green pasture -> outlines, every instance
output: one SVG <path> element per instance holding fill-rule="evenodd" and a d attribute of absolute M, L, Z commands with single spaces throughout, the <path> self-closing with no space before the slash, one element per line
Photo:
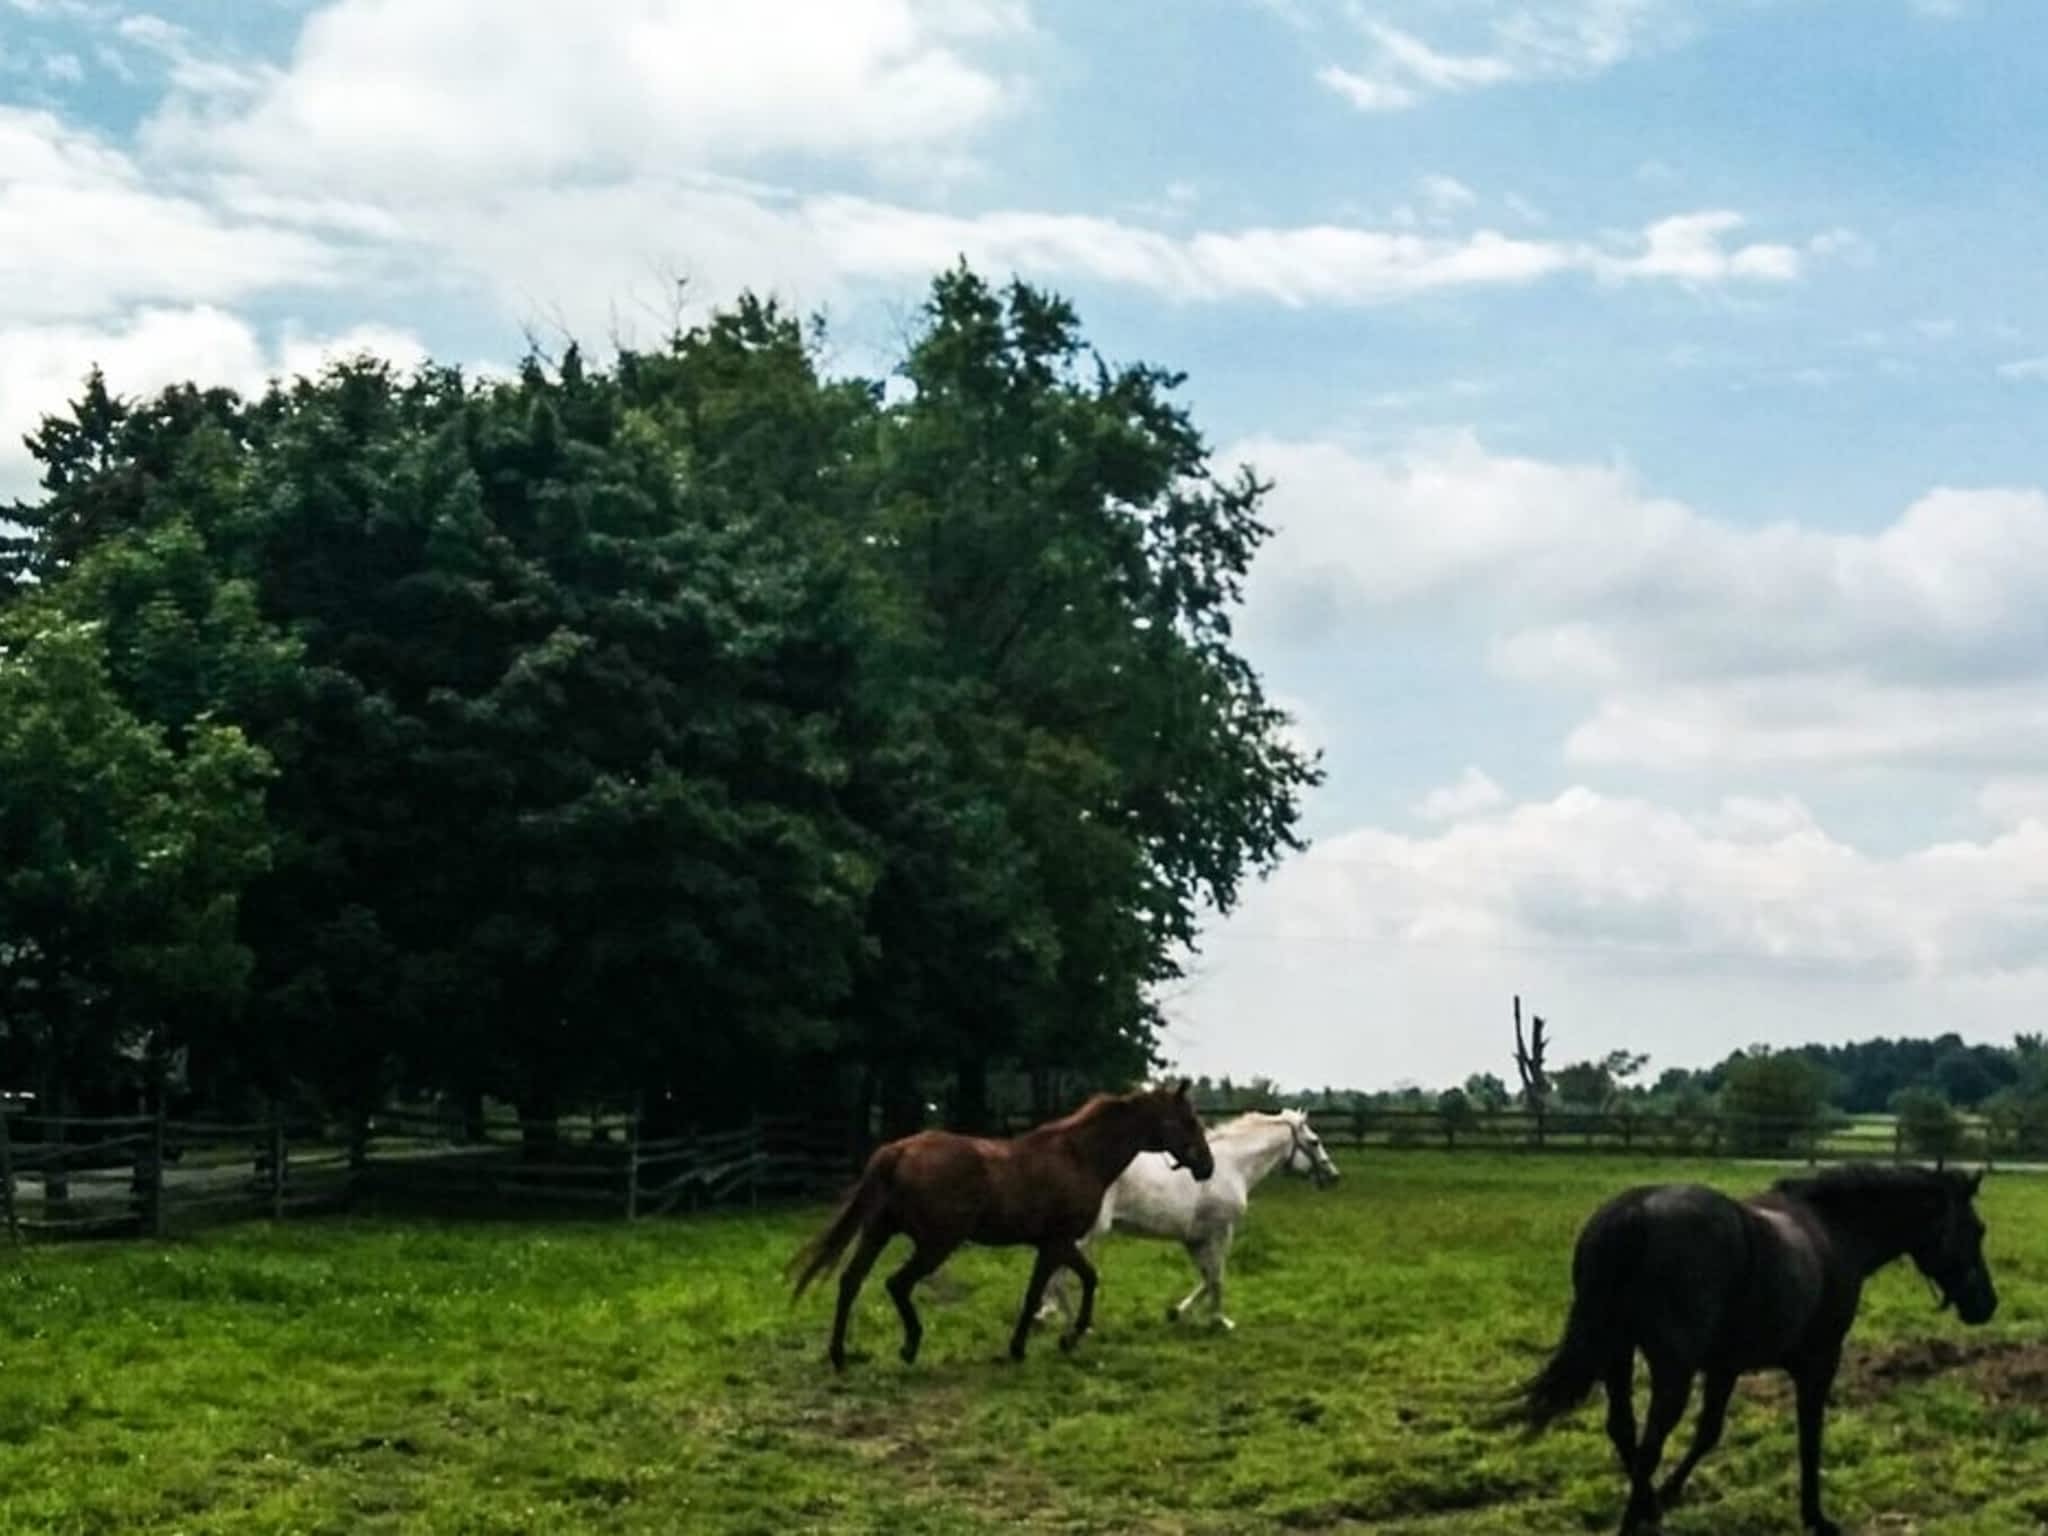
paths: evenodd
<path fill-rule="evenodd" d="M 840 1380 L 823 1365 L 830 1287 L 792 1308 L 779 1269 L 824 1213 L 817 1209 L 616 1224 L 431 1224 L 360 1218 L 245 1227 L 178 1243 L 0 1253 L 0 1530 L 29 1532 L 1208 1532 L 1349 1530 L 1515 1536 L 1611 1530 L 1621 1488 L 1594 1409 L 1533 1445 L 1477 1426 L 1492 1397 L 1527 1372 L 1556 1335 L 1576 1225 L 1598 1200 L 1629 1181 L 1685 1176 L 1752 1189 L 1769 1170 L 1590 1158 L 1377 1152 L 1351 1154 L 1333 1191 L 1279 1179 L 1260 1190 L 1231 1268 L 1234 1335 L 1163 1320 L 1192 1275 L 1176 1247 L 1121 1238 L 1105 1248 L 1099 1331 L 1071 1358 L 1043 1334 L 1021 1367 L 1002 1355 L 1029 1261 L 1021 1252 L 964 1252 L 925 1291 L 926 1354 L 906 1369 L 879 1282 L 864 1296 L 853 1344 L 867 1356 Z M 2048 1510 L 2048 1176 L 1992 1177 L 1982 1202 L 2004 1306 L 1991 1329 L 1967 1333 L 1901 1268 L 1875 1284 L 1830 1421 L 1829 1488 L 1835 1512 L 1852 1530 L 1954 1536 L 2040 1531 Z M 1769 1381 L 1743 1390 L 1726 1440 L 1666 1528 L 1676 1536 L 1796 1531 L 1788 1394 Z"/>

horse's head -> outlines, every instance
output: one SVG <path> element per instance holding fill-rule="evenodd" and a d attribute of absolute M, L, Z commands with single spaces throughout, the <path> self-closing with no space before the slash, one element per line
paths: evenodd
<path fill-rule="evenodd" d="M 1953 1306 L 1963 1322 L 1974 1325 L 1989 1322 L 1997 1308 L 1997 1295 L 1982 1248 L 1985 1226 L 1974 1210 L 1974 1198 L 1981 1184 L 1982 1174 L 1967 1175 L 1951 1171 L 1938 1174 L 1938 1202 L 1922 1233 L 1908 1252 L 1918 1269 L 1940 1290 L 1943 1307 Z"/>
<path fill-rule="evenodd" d="M 1184 1078 L 1173 1089 L 1157 1088 L 1139 1096 L 1147 1112 L 1145 1150 L 1165 1153 L 1176 1166 L 1188 1169 L 1197 1181 L 1206 1181 L 1214 1172 L 1214 1159 L 1198 1114 L 1188 1095 L 1190 1081 Z"/>
<path fill-rule="evenodd" d="M 1316 1188 L 1324 1188 L 1338 1180 L 1339 1172 L 1304 1110 L 1282 1110 L 1280 1116 L 1293 1137 L 1286 1165 L 1288 1172 L 1309 1176 Z"/>

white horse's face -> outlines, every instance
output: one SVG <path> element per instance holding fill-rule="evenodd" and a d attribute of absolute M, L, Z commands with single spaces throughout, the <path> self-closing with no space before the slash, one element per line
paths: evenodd
<path fill-rule="evenodd" d="M 1294 1139 L 1286 1165 L 1289 1172 L 1308 1176 L 1319 1189 L 1339 1179 L 1339 1173 L 1317 1133 L 1311 1126 L 1305 1113 L 1298 1111 L 1287 1111 L 1282 1114 Z"/>

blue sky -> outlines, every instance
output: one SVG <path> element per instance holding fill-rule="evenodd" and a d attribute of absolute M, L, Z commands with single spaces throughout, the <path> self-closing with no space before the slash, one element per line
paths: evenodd
<path fill-rule="evenodd" d="M 929 273 L 958 255 L 1068 292 L 1106 353 L 1175 365 L 1218 452 L 1273 476 L 1275 539 L 1253 585 L 1243 640 L 1331 769 L 1308 814 L 1316 845 L 1220 922 L 1173 1009 L 1172 1050 L 1189 1067 L 1319 1083 L 1442 1082 L 1499 1063 L 1509 994 L 1531 996 L 1572 1054 L 1629 1044 L 1663 1063 L 1708 1061 L 1738 1044 L 1951 1028 L 1991 1040 L 2036 1025 L 2048 985 L 2048 478 L 2038 426 L 2048 399 L 2048 291 L 2031 278 L 2046 241 L 2048 11 L 2022 0 L 1201 0 L 1112 7 L 1072 0 L 637 0 L 182 0 L 0 0 L 0 430 L 9 444 L 96 359 L 130 392 L 193 374 L 248 386 L 356 347 L 490 365 L 516 357 L 525 331 L 648 334 L 672 275 L 708 304 L 748 284 L 829 313 L 842 366 L 883 368 Z M 0 447 L 0 494 L 29 489 L 24 458 Z"/>

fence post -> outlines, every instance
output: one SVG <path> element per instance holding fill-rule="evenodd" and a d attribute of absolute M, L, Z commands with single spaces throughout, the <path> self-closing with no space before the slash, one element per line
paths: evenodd
<path fill-rule="evenodd" d="M 284 1214 L 284 1201 L 287 1182 L 287 1146 L 283 1107 L 274 1103 L 269 1132 L 269 1190 L 271 1217 L 272 1221 L 281 1221 Z"/>
<path fill-rule="evenodd" d="M 46 1219 L 61 1219 L 69 1214 L 70 1192 L 68 1140 L 65 1113 L 69 1106 L 63 1094 L 51 1094 L 48 1100 L 56 1113 L 45 1118 L 45 1146 L 39 1157 L 43 1167 L 43 1206 Z"/>
<path fill-rule="evenodd" d="M 146 1193 L 148 1229 L 151 1237 L 162 1238 L 166 1229 L 165 1177 L 167 1132 L 167 1097 L 158 1085 L 150 1134 L 147 1189 Z"/>
<path fill-rule="evenodd" d="M 4 1206 L 4 1216 L 10 1243 L 20 1245 L 20 1234 L 16 1205 L 16 1195 L 8 1115 L 5 1105 L 0 1103 L 0 1206 Z"/>
<path fill-rule="evenodd" d="M 347 1159 L 348 1174 L 347 1187 L 349 1200 L 355 1199 L 366 1180 L 369 1159 L 368 1152 L 371 1123 L 370 1111 L 365 1110 L 351 1111 L 348 1140 Z"/>
<path fill-rule="evenodd" d="M 625 1217 L 629 1223 L 638 1219 L 639 1152 L 641 1133 L 641 1103 L 637 1094 L 627 1127 L 626 1184 Z"/>

